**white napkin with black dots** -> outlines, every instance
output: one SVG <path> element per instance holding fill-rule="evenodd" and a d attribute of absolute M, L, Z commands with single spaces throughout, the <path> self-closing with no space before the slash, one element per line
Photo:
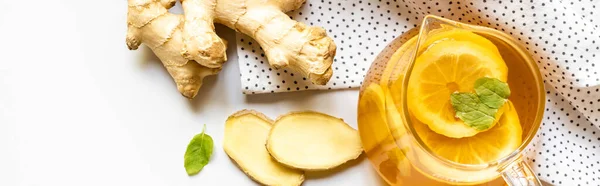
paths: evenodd
<path fill-rule="evenodd" d="M 418 25 L 425 15 L 432 14 L 467 23 L 491 27 L 509 34 L 516 38 L 525 46 L 537 62 L 544 79 L 547 92 L 546 110 L 541 128 L 527 152 L 527 159 L 540 179 L 548 183 L 558 185 L 600 185 L 600 24 L 600 1 L 592 0 L 564 1 L 551 0 L 535 1 L 531 0 L 507 1 L 444 1 L 440 2 L 407 0 L 398 1 L 390 0 L 347 0 L 343 1 L 323 0 L 309 0 L 300 10 L 288 13 L 292 18 L 310 25 L 316 25 L 324 27 L 335 41 L 338 47 L 333 66 L 334 75 L 326 86 L 317 86 L 288 70 L 277 70 L 270 68 L 262 50 L 251 38 L 242 34 L 237 34 L 237 42 L 243 93 L 248 94 L 268 93 L 316 89 L 335 89 L 359 87 L 373 59 L 393 38 Z"/>

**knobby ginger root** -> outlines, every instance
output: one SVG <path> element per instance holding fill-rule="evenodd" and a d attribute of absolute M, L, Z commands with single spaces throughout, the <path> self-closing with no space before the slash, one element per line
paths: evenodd
<path fill-rule="evenodd" d="M 204 77 L 209 75 L 213 75 L 220 71 L 221 64 L 226 60 L 226 46 L 224 41 L 216 35 L 212 21 L 212 11 L 211 5 L 215 1 L 201 0 L 187 0 L 182 3 L 185 15 L 177 15 L 168 12 L 168 9 L 175 5 L 176 0 L 128 0 L 128 29 L 126 41 L 129 48 L 133 50 L 137 49 L 141 43 L 146 44 L 162 62 L 165 67 L 176 83 L 178 90 L 186 97 L 191 98 L 195 97 Z"/>
<path fill-rule="evenodd" d="M 127 44 L 130 49 L 135 50 L 143 43 L 149 47 L 161 61 L 175 81 L 178 89 L 185 97 L 191 98 L 195 97 L 205 76 L 217 74 L 226 59 L 226 42 L 216 35 L 213 22 L 220 23 L 254 38 L 264 50 L 270 64 L 275 68 L 289 67 L 307 77 L 315 84 L 323 85 L 328 82 L 333 73 L 331 67 L 336 48 L 335 44 L 331 38 L 327 37 L 325 30 L 318 27 L 311 27 L 293 20 L 284 13 L 299 8 L 306 0 L 181 0 L 184 11 L 184 15 L 169 14 L 168 9 L 175 5 L 176 0 L 128 0 L 128 23 Z"/>
<path fill-rule="evenodd" d="M 348 125 L 341 119 L 320 113 L 307 111 L 308 112 L 293 112 L 280 117 L 275 122 L 269 134 L 267 141 L 267 149 L 272 157 L 276 159 L 277 161 L 290 167 L 306 170 L 327 170 L 338 166 L 350 160 L 358 158 L 363 151 L 359 135 L 357 131 Z"/>
<path fill-rule="evenodd" d="M 265 147 L 266 141 L 273 122 L 262 114 L 254 111 L 244 110 L 233 114 L 227 120 L 225 125 L 224 142 L 223 146 L 225 151 L 232 160 L 236 162 L 239 167 L 250 177 L 254 180 L 262 184 L 269 185 L 300 185 L 304 180 L 304 175 L 302 171 L 289 168 L 279 163 L 270 156 Z"/>

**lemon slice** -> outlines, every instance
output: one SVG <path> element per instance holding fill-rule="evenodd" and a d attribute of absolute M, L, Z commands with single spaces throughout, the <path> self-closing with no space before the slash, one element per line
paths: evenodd
<path fill-rule="evenodd" d="M 387 127 L 387 118 L 385 110 L 386 105 L 384 91 L 381 86 L 375 83 L 372 83 L 360 94 L 358 114 L 358 126 L 361 137 L 361 141 L 365 152 L 370 152 L 370 151 L 386 141 L 390 136 Z"/>
<path fill-rule="evenodd" d="M 473 92 L 474 82 L 479 78 L 484 77 L 495 78 L 506 83 L 508 70 L 506 65 L 499 54 L 492 52 L 473 42 L 467 41 L 446 40 L 438 43 L 431 47 L 416 59 L 409 81 L 407 94 L 409 108 L 411 112 L 417 119 L 426 124 L 434 131 L 439 134 L 454 138 L 458 138 L 472 136 L 480 132 L 473 128 L 469 127 L 462 121 L 455 117 L 455 113 L 450 101 L 450 95 L 454 92 Z"/>
<path fill-rule="evenodd" d="M 436 133 L 432 131 L 424 124 L 413 119 L 413 125 L 420 139 L 436 154 L 452 161 L 465 164 L 478 164 L 492 162 L 504 157 L 517 149 L 521 143 L 522 137 L 522 131 L 517 112 L 510 101 L 502 108 L 505 110 L 497 125 L 486 131 L 470 137 L 460 138 L 451 138 Z"/>

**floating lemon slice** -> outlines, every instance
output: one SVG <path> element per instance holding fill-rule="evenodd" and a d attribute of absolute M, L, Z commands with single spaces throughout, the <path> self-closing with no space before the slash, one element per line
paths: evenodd
<path fill-rule="evenodd" d="M 409 81 L 408 90 L 408 105 L 411 112 L 417 119 L 426 124 L 434 131 L 439 134 L 454 138 L 458 138 L 472 136 L 483 131 L 479 131 L 464 124 L 464 122 L 455 117 L 455 113 L 450 101 L 450 95 L 454 92 L 473 92 L 474 82 L 479 78 L 484 77 L 495 78 L 506 83 L 508 70 L 500 55 L 482 47 L 474 42 L 467 41 L 445 40 L 434 45 L 416 59 Z"/>
<path fill-rule="evenodd" d="M 376 83 L 372 83 L 360 94 L 358 114 L 358 126 L 364 151 L 368 152 L 390 139 L 389 131 L 387 128 L 387 118 L 385 110 L 385 96 L 383 88 Z"/>
<path fill-rule="evenodd" d="M 503 108 L 505 110 L 497 125 L 490 129 L 471 137 L 459 138 L 450 138 L 436 133 L 432 131 L 424 124 L 413 119 L 413 125 L 421 140 L 436 154 L 452 161 L 465 164 L 478 164 L 492 162 L 504 157 L 517 149 L 521 143 L 522 137 L 522 131 L 517 112 L 509 100 Z"/>

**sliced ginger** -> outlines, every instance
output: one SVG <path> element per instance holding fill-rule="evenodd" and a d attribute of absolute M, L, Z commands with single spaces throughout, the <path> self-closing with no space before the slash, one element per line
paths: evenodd
<path fill-rule="evenodd" d="M 338 166 L 350 160 L 358 158 L 362 152 L 361 141 L 358 132 L 354 129 L 346 124 L 342 119 L 333 117 L 325 114 L 307 111 L 305 112 L 293 112 L 280 117 L 275 122 L 270 132 L 267 142 L 267 149 L 273 158 L 279 162 L 288 166 L 304 170 L 327 170 Z"/>
<path fill-rule="evenodd" d="M 172 77 L 183 96 L 190 98 L 195 97 L 205 76 L 213 75 L 220 71 L 222 65 L 226 60 L 226 42 L 215 33 L 214 22 L 223 24 L 235 30 L 250 36 L 256 40 L 264 50 L 270 64 L 275 68 L 289 67 L 306 77 L 315 84 L 323 85 L 327 83 L 333 72 L 331 68 L 336 48 L 335 44 L 322 28 L 309 26 L 295 21 L 284 13 L 300 8 L 305 0 L 181 0 L 185 15 L 169 14 L 168 9 L 174 6 L 177 0 L 128 0 L 128 14 L 127 18 L 128 28 L 126 41 L 129 49 L 135 50 L 143 43 L 149 47 L 161 61 Z"/>
<path fill-rule="evenodd" d="M 286 167 L 271 157 L 265 147 L 265 144 L 270 130 L 272 126 L 273 121 L 262 114 L 254 111 L 244 110 L 233 114 L 227 120 L 225 125 L 224 144 L 224 150 L 228 155 L 249 177 L 258 182 L 265 185 L 300 185 L 304 180 L 304 176 L 302 171 Z"/>
<path fill-rule="evenodd" d="M 358 132 L 346 124 L 343 120 L 324 114 L 310 111 L 289 113 L 274 121 L 255 111 L 244 110 L 235 113 L 227 119 L 225 128 L 224 147 L 225 151 L 249 177 L 262 184 L 269 185 L 300 185 L 304 180 L 303 170 L 311 171 L 331 169 L 360 156 L 362 149 Z"/>

